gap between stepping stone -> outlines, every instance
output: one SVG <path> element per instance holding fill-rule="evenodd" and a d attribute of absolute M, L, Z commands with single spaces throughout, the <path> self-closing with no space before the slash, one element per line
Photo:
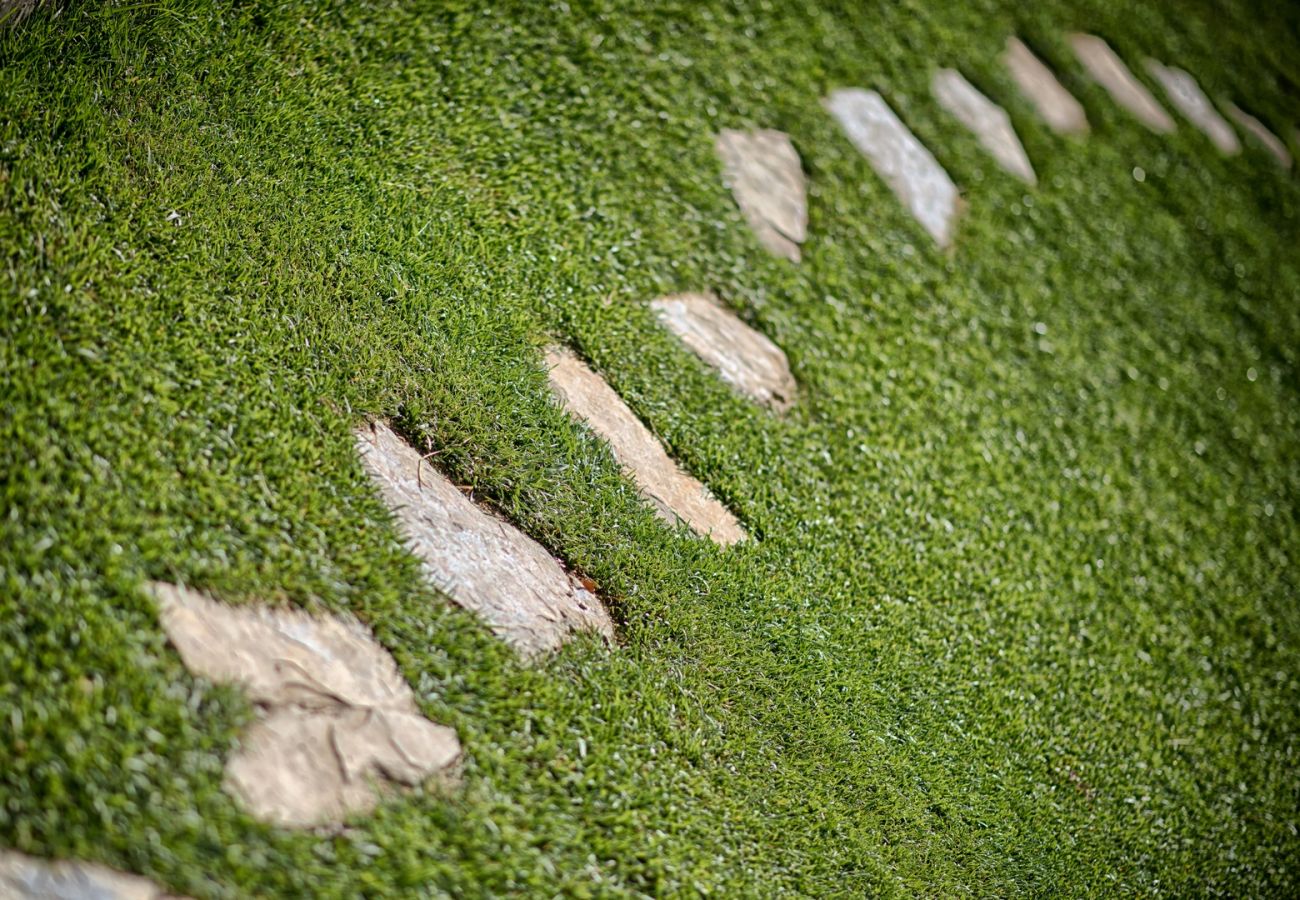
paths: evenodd
<path fill-rule="evenodd" d="M 800 244 L 806 239 L 807 219 L 806 183 L 800 159 L 788 135 L 782 132 L 768 129 L 751 132 L 723 129 L 716 138 L 715 150 L 723 165 L 723 179 L 762 246 L 774 254 L 798 263 L 801 259 Z"/>
<path fill-rule="evenodd" d="M 1238 124 L 1261 142 L 1283 168 L 1290 169 L 1293 161 L 1291 155 L 1282 141 L 1257 118 L 1246 112 L 1234 103 L 1226 100 L 1224 104 L 1228 113 Z"/>
<path fill-rule="evenodd" d="M 954 222 L 959 208 L 959 195 L 955 184 L 933 156 L 907 128 L 878 93 L 859 88 L 833 90 L 824 105 L 837 120 L 854 146 L 865 156 L 879 175 L 941 247 L 950 246 Z"/>
<path fill-rule="evenodd" d="M 1037 183 L 1035 172 L 1006 112 L 974 87 L 957 70 L 940 68 L 932 77 L 931 90 L 937 102 L 970 130 L 1004 170 L 1032 185 Z"/>
<path fill-rule="evenodd" d="M 1226 155 L 1234 155 L 1240 152 L 1241 145 L 1233 129 L 1214 107 L 1191 74 L 1180 68 L 1164 65 L 1152 58 L 1148 58 L 1143 62 L 1151 76 L 1162 86 L 1170 101 L 1181 114 L 1206 135 L 1220 152 Z"/>
<path fill-rule="evenodd" d="M 257 819 L 288 827 L 303 827 L 336 822 L 374 808 L 386 783 L 413 786 L 436 774 L 451 782 L 462 749 L 453 729 L 430 722 L 418 710 L 413 693 L 389 654 L 360 623 L 333 617 L 314 617 L 300 611 L 226 605 L 187 587 L 154 582 L 148 588 L 159 604 L 162 626 L 190 672 L 217 681 L 239 684 L 262 714 L 242 737 L 239 749 L 227 760 L 225 787 Z"/>
<path fill-rule="evenodd" d="M 711 538 L 720 545 L 731 545 L 745 538 L 746 534 L 735 516 L 707 491 L 702 483 L 681 469 L 667 454 L 661 444 L 608 384 L 568 350 L 550 347 L 546 353 L 549 382 L 560 403 L 573 415 L 583 420 L 608 443 L 616 459 L 660 517 L 671 524 L 683 521 L 697 533 Z"/>
<path fill-rule="evenodd" d="M 1059 134 L 1086 134 L 1090 130 L 1084 109 L 1077 99 L 1059 82 L 1054 73 L 1017 38 L 1011 35 L 1007 40 L 1003 61 L 1020 90 L 1030 101 L 1039 115 L 1053 131 Z"/>
<path fill-rule="evenodd" d="M 612 643 L 615 627 L 601 600 L 565 569 L 546 549 L 507 521 L 474 503 L 385 423 L 377 421 L 355 430 L 356 444 L 364 466 L 397 519 L 429 580 L 459 605 L 477 614 L 502 639 L 528 660 L 559 647 L 575 631 L 593 631 Z"/>
<path fill-rule="evenodd" d="M 7 900 L 131 900 L 182 900 L 144 877 L 115 870 L 100 864 L 81 861 L 41 859 L 14 851 L 0 850 L 0 898 Z"/>
<path fill-rule="evenodd" d="M 766 336 L 744 323 L 711 293 L 683 293 L 655 299 L 651 304 L 661 321 L 694 353 L 717 370 L 722 380 L 751 398 L 779 412 L 787 410 L 795 399 L 796 384 L 783 351 Z"/>
<path fill-rule="evenodd" d="M 1174 120 L 1159 104 L 1143 84 L 1132 73 L 1109 45 L 1102 38 L 1082 33 L 1073 33 L 1067 36 L 1078 58 L 1094 80 L 1105 88 L 1115 102 L 1129 112 L 1152 131 L 1163 134 L 1171 133 L 1177 129 Z"/>

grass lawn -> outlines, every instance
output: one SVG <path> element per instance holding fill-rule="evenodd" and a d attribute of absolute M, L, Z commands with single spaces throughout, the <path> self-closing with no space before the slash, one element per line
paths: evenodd
<path fill-rule="evenodd" d="M 1293 896 L 1300 892 L 1300 189 L 1255 140 L 1227 159 L 1183 119 L 1169 137 L 1148 132 L 1086 77 L 1064 38 L 1074 28 L 1103 35 L 1141 77 L 1145 54 L 1190 70 L 1212 97 L 1232 97 L 1288 139 L 1300 115 L 1300 38 L 1294 13 L 1268 3 L 966 2 L 578 2 L 546 4 L 73 2 L 0 38 L 0 845 L 43 856 L 102 860 L 196 897 L 474 895 Z M 254 713 L 239 691 L 191 677 L 163 636 L 147 580 L 190 583 L 227 599 L 356 612 L 394 654 L 430 718 L 456 728 L 467 752 L 461 792 L 408 794 L 334 832 L 277 830 L 251 819 L 221 789 L 222 763 Z M 530 667 L 427 585 L 355 455 L 351 430 L 368 414 L 391 418 L 453 477 L 600 585 L 619 626 L 616 649 L 585 639 Z M 752 539 L 725 550 L 656 519 L 601 444 L 552 403 L 541 351 L 556 340 L 575 348 L 742 521 Z M 940 252 L 820 106 L 830 89 L 877 89 L 960 185 L 967 204 L 951 252 Z M 782 417 L 734 393 L 656 321 L 649 300 L 707 288 L 785 349 L 801 389 Z M 712 139 L 726 127 L 788 131 L 810 179 L 810 234 L 798 266 L 763 251 L 722 182 Z M 1040 178 L 1034 189 L 1005 174 L 928 91 L 936 67 L 954 66 L 1009 112 Z M 1056 137 L 1015 89 L 999 58 L 1009 34 L 1024 37 L 1086 107 L 1091 135 Z"/>

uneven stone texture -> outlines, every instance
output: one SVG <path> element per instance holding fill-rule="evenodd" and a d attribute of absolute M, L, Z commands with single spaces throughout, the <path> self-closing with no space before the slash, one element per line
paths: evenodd
<path fill-rule="evenodd" d="M 1227 101 L 1224 106 L 1230 117 L 1262 143 L 1283 168 L 1290 169 L 1292 165 L 1292 158 L 1284 143 L 1258 119 L 1243 110 L 1234 103 Z"/>
<path fill-rule="evenodd" d="M 96 863 L 76 861 L 57 861 L 35 858 L 17 852 L 0 850 L 0 899 L 5 900 L 164 900 L 173 896 L 146 878 L 117 871 Z"/>
<path fill-rule="evenodd" d="M 568 350 L 553 348 L 546 355 L 551 386 L 562 404 L 608 442 L 615 457 L 662 518 L 671 523 L 683 521 L 699 534 L 709 536 L 719 544 L 729 545 L 743 539 L 745 534 L 736 518 L 710 494 L 702 483 L 679 468 L 657 440 L 611 387 Z"/>
<path fill-rule="evenodd" d="M 721 379 L 761 403 L 779 411 L 787 410 L 795 398 L 796 384 L 783 351 L 766 336 L 750 327 L 722 305 L 714 295 L 706 293 L 685 293 L 656 299 L 651 305 L 662 322 L 681 339 L 687 347 L 719 372 Z"/>
<path fill-rule="evenodd" d="M 362 461 L 402 526 L 412 549 L 430 580 L 461 606 L 478 614 L 492 631 L 528 659 L 557 648 L 575 631 L 595 631 L 611 642 L 615 636 L 612 620 L 597 596 L 585 589 L 579 579 L 569 574 L 546 549 L 511 524 L 473 503 L 437 469 L 421 460 L 420 454 L 381 421 L 358 429 L 356 439 Z"/>
<path fill-rule="evenodd" d="M 1015 36 L 1008 38 L 1004 58 L 1004 63 L 1023 94 L 1029 99 L 1039 115 L 1053 131 L 1059 134 L 1083 134 L 1090 130 L 1083 106 L 1060 83 L 1052 71 Z"/>
<path fill-rule="evenodd" d="M 339 821 L 348 815 L 373 809 L 383 780 L 411 786 L 435 774 L 448 772 L 460 758 L 460 745 L 453 729 L 431 723 L 418 712 L 413 694 L 391 657 L 359 623 L 315 617 L 296 611 L 225 605 L 189 588 L 154 583 L 150 589 L 160 605 L 162 626 L 189 670 L 212 680 L 238 683 L 265 714 L 242 738 L 240 749 L 227 761 L 226 786 L 254 816 L 274 824 L 296 827 Z"/>
<path fill-rule="evenodd" d="M 1172 118 L 1138 80 L 1104 40 L 1092 35 L 1074 33 L 1068 36 L 1076 54 L 1093 79 L 1104 87 L 1116 103 L 1127 110 L 1146 126 L 1157 133 L 1171 133 L 1177 128 Z"/>
<path fill-rule="evenodd" d="M 941 69 L 933 76 L 931 88 L 937 102 L 970 130 L 1004 170 L 1031 184 L 1036 184 L 1036 175 L 1006 112 L 981 93 L 954 69 Z"/>
<path fill-rule="evenodd" d="M 774 130 L 748 132 L 724 129 L 715 140 L 715 149 L 723 164 L 723 177 L 759 241 L 770 252 L 798 263 L 801 258 L 800 244 L 806 239 L 807 219 L 806 183 L 799 156 L 787 134 Z"/>
<path fill-rule="evenodd" d="M 1146 58 L 1145 65 L 1152 77 L 1161 84 L 1171 102 L 1180 113 L 1207 136 L 1219 151 L 1227 155 L 1234 155 L 1240 152 L 1241 146 L 1236 134 L 1228 123 L 1218 112 L 1203 92 L 1191 74 L 1179 68 L 1164 65 L 1154 59 Z"/>
<path fill-rule="evenodd" d="M 834 90 L 826 101 L 826 107 L 838 121 L 851 141 L 941 247 L 950 245 L 959 200 L 957 188 L 948 175 L 931 154 L 912 134 L 876 92 L 854 88 Z"/>

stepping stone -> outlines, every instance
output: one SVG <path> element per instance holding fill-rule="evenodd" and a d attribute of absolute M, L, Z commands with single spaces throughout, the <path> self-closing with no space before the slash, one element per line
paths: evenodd
<path fill-rule="evenodd" d="M 1058 80 L 1052 71 L 1017 38 L 1013 36 L 1008 38 L 1003 61 L 1021 91 L 1035 108 L 1038 114 L 1055 133 L 1062 134 L 1086 134 L 1090 129 L 1083 107 Z"/>
<path fill-rule="evenodd" d="M 121 872 L 96 863 L 46 860 L 11 851 L 0 850 L 0 897 L 9 900 L 126 900 L 179 900 L 153 882 L 140 876 Z"/>
<path fill-rule="evenodd" d="M 1163 65 L 1155 59 L 1147 58 L 1144 64 L 1152 77 L 1161 84 L 1171 102 L 1180 113 L 1207 136 L 1220 152 L 1226 155 L 1234 155 L 1240 152 L 1241 146 L 1236 134 L 1228 123 L 1218 112 L 1200 88 L 1194 77 L 1183 69 Z"/>
<path fill-rule="evenodd" d="M 1036 184 L 1036 176 L 1024 149 L 1015 132 L 1007 113 L 974 87 L 958 71 L 951 69 L 941 69 L 932 77 L 931 90 L 937 102 L 970 130 L 1004 170 L 1031 184 Z"/>
<path fill-rule="evenodd" d="M 807 219 L 806 183 L 799 156 L 787 134 L 774 130 L 748 132 L 724 129 L 715 140 L 715 149 L 723 164 L 723 178 L 761 244 L 772 253 L 798 263 L 801 258 L 800 244 L 806 239 Z"/>
<path fill-rule="evenodd" d="M 1292 165 L 1292 158 L 1284 143 L 1257 118 L 1244 111 L 1234 103 L 1227 101 L 1224 106 L 1229 115 L 1245 130 L 1258 139 L 1275 158 L 1283 168 L 1290 169 Z"/>
<path fill-rule="evenodd" d="M 1095 36 L 1075 32 L 1068 36 L 1076 54 L 1093 79 L 1104 87 L 1116 103 L 1127 110 L 1151 130 L 1157 133 L 1172 133 L 1177 127 L 1172 118 L 1158 103 L 1145 86 L 1140 83 L 1107 43 Z"/>
<path fill-rule="evenodd" d="M 718 372 L 723 381 L 755 400 L 781 412 L 789 408 L 795 398 L 796 384 L 783 351 L 767 337 L 744 323 L 711 293 L 685 293 L 656 299 L 651 305 L 662 323 L 681 339 L 688 348 Z"/>
<path fill-rule="evenodd" d="M 213 680 L 239 684 L 262 713 L 258 721 L 242 736 L 240 748 L 227 760 L 225 787 L 254 817 L 278 826 L 303 827 L 341 821 L 347 816 L 372 810 L 390 785 L 415 786 L 434 774 L 451 781 L 462 749 L 453 729 L 430 722 L 418 710 L 413 693 L 388 653 L 361 624 L 334 617 L 312 617 L 300 611 L 226 605 L 185 587 L 154 582 L 149 589 L 159 604 L 163 627 L 190 672 Z"/>
<path fill-rule="evenodd" d="M 612 643 L 615 627 L 601 600 L 565 569 L 547 550 L 510 523 L 469 500 L 445 475 L 422 459 L 419 453 L 381 421 L 356 430 L 356 443 L 364 465 L 398 522 L 429 580 L 456 603 L 480 616 L 492 631 L 529 660 L 559 647 L 576 631 L 594 631 Z"/>
<path fill-rule="evenodd" d="M 721 545 L 730 545 L 746 537 L 736 517 L 710 494 L 703 484 L 677 466 L 658 441 L 610 386 L 569 351 L 553 347 L 546 354 L 550 383 L 560 402 L 571 414 L 583 420 L 609 444 L 614 456 L 661 518 L 672 524 L 683 521 L 699 534 L 710 537 Z"/>
<path fill-rule="evenodd" d="M 946 247 L 951 243 L 953 225 L 957 214 L 959 197 L 956 187 L 944 169 L 898 118 L 878 93 L 863 89 L 852 88 L 833 91 L 824 104 L 837 120 L 851 141 L 941 247 Z"/>

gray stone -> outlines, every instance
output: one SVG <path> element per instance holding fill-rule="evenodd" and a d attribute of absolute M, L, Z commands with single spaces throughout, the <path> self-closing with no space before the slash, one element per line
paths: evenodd
<path fill-rule="evenodd" d="M 1158 133 L 1171 133 L 1177 128 L 1174 120 L 1159 104 L 1143 84 L 1139 81 L 1105 41 L 1096 36 L 1078 33 L 1068 36 L 1078 58 L 1093 79 L 1105 88 L 1116 103 L 1128 111 L 1151 130 Z"/>
<path fill-rule="evenodd" d="M 787 134 L 773 130 L 746 132 L 724 129 L 715 140 L 715 149 L 723 164 L 723 177 L 760 243 L 771 252 L 795 262 L 801 259 L 800 244 L 806 239 L 807 219 L 806 183 L 799 156 Z"/>
<path fill-rule="evenodd" d="M 1007 113 L 975 88 L 958 71 L 951 69 L 940 69 L 933 76 L 931 88 L 936 101 L 969 129 L 1003 169 L 1030 184 L 1036 184 L 1036 175 Z"/>
<path fill-rule="evenodd" d="M 652 434 L 608 384 L 569 351 L 552 347 L 546 356 L 551 386 L 563 406 L 572 414 L 584 421 L 608 443 L 615 457 L 659 515 L 670 523 L 684 522 L 699 534 L 708 536 L 721 545 L 729 545 L 743 539 L 745 534 L 736 518 L 710 494 L 702 483 L 679 468 Z"/>
<path fill-rule="evenodd" d="M 390 656 L 360 623 L 329 617 L 312 617 L 300 611 L 226 605 L 185 587 L 155 582 L 149 588 L 159 604 L 162 626 L 189 670 L 206 678 L 239 685 L 260 708 L 261 719 L 243 736 L 240 747 L 227 762 L 226 787 L 255 817 L 276 825 L 300 827 L 341 821 L 345 816 L 372 810 L 386 784 L 414 785 L 436 774 L 449 780 L 462 751 L 454 730 L 427 721 L 419 712 L 412 692 Z"/>
<path fill-rule="evenodd" d="M 1004 58 L 1004 63 L 1021 91 L 1030 101 L 1039 115 L 1053 131 L 1059 134 L 1083 134 L 1090 130 L 1084 109 L 1074 96 L 1062 86 L 1052 71 L 1033 54 L 1020 40 L 1013 36 L 1008 38 Z"/>
<path fill-rule="evenodd" d="M 1152 77 L 1162 86 L 1170 101 L 1180 113 L 1207 136 L 1219 151 L 1227 155 L 1234 155 L 1240 152 L 1241 146 L 1236 134 L 1226 120 L 1219 114 L 1191 74 L 1177 67 L 1166 66 L 1151 58 L 1146 58 L 1145 65 Z"/>
<path fill-rule="evenodd" d="M 1224 106 L 1229 115 L 1241 127 L 1261 142 L 1283 168 L 1290 169 L 1292 165 L 1292 158 L 1284 143 L 1257 118 L 1247 113 L 1231 101 L 1227 101 Z"/>
<path fill-rule="evenodd" d="M 826 107 L 838 121 L 848 137 L 909 210 L 941 247 L 949 246 L 959 206 L 959 196 L 955 184 L 931 154 L 907 128 L 876 92 L 857 88 L 834 90 L 826 101 Z"/>
<path fill-rule="evenodd" d="M 744 323 L 709 293 L 685 293 L 657 299 L 651 304 L 662 322 L 681 339 L 687 347 L 718 372 L 722 380 L 754 399 L 778 411 L 787 410 L 795 398 L 796 384 L 783 351 L 767 337 Z"/>
<path fill-rule="evenodd" d="M 575 631 L 594 631 L 610 642 L 614 637 L 613 623 L 599 598 L 584 588 L 580 580 L 569 574 L 549 552 L 511 524 L 472 502 L 436 468 L 423 461 L 419 453 L 380 421 L 357 430 L 356 441 L 363 463 L 395 516 L 428 578 L 457 604 L 477 614 L 495 634 L 529 659 L 559 647 Z"/>
<path fill-rule="evenodd" d="M 0 850 L 0 898 L 7 900 L 165 900 L 174 896 L 147 879 L 115 870 L 96 863 L 77 861 L 56 861 L 37 858 L 13 851 Z"/>

